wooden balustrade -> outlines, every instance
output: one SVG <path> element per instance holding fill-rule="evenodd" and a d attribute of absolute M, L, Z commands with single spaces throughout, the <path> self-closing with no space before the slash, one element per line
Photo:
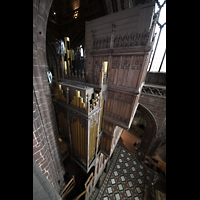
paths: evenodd
<path fill-rule="evenodd" d="M 60 194 L 61 198 L 63 198 L 68 194 L 69 194 L 70 191 L 74 188 L 75 184 L 75 177 L 73 176 L 72 178 L 65 187 L 60 193 L 59 196 Z"/>

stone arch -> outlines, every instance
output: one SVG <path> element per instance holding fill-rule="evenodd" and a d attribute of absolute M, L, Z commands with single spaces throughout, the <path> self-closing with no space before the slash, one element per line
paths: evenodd
<path fill-rule="evenodd" d="M 138 109 L 143 115 L 145 119 L 147 124 L 145 129 L 146 131 L 147 132 L 153 134 L 153 136 L 156 136 L 158 129 L 157 121 L 156 120 L 153 114 L 152 113 L 147 107 L 140 103 L 138 107 Z"/>
<path fill-rule="evenodd" d="M 157 133 L 158 131 L 158 126 L 155 118 L 151 111 L 146 107 L 140 103 L 138 107 L 138 109 L 143 115 L 146 121 L 146 127 L 145 127 L 143 136 L 139 149 L 141 153 L 146 154 L 152 153 L 151 149 L 155 142 Z"/>

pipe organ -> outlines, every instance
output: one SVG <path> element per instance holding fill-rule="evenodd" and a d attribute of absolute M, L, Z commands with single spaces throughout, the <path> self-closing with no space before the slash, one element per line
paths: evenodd
<path fill-rule="evenodd" d="M 56 111 L 60 134 L 66 137 L 65 132 L 68 133 L 69 140 L 68 144 L 70 148 L 70 152 L 73 160 L 83 168 L 87 173 L 94 164 L 96 155 L 99 150 L 100 144 L 99 136 L 100 134 L 99 128 L 100 124 L 100 118 L 103 115 L 102 110 L 103 102 L 101 102 L 102 98 L 102 92 L 97 89 L 87 86 L 89 85 L 75 83 L 72 81 L 66 81 L 64 82 L 59 82 L 58 87 L 56 91 L 54 102 Z M 67 131 L 63 131 L 64 127 Z M 65 126 L 68 122 L 68 127 Z"/>
<path fill-rule="evenodd" d="M 79 121 L 79 119 L 78 119 L 73 123 L 71 123 L 71 129 L 72 141 L 73 147 L 72 145 L 74 155 L 79 161 L 85 165 L 86 165 L 86 135 L 86 131 L 85 129 Z"/>
<path fill-rule="evenodd" d="M 71 157 L 87 174 L 93 166 L 100 166 L 96 161 L 102 160 L 104 167 L 112 154 L 124 128 L 128 130 L 131 125 L 137 109 L 140 96 L 144 82 L 155 36 L 155 29 L 157 16 L 154 12 L 154 1 L 137 7 L 114 13 L 115 17 L 104 16 L 101 20 L 96 19 L 86 23 L 86 39 L 85 44 L 87 49 L 86 54 L 85 69 L 77 75 L 77 70 L 72 71 L 71 68 L 65 79 L 58 79 L 55 97 L 53 100 L 56 112 L 60 133 L 67 135 Z M 68 46 L 69 40 L 65 37 L 65 44 L 67 59 L 69 58 L 68 51 Z M 101 171 L 95 169 L 94 177 L 100 177 Z M 94 178 L 94 186 L 99 178 Z M 124 18 L 120 19 L 123 13 Z M 69 126 L 66 126 L 66 119 Z M 63 129 L 68 129 L 65 133 Z M 67 65 L 72 66 L 69 62 Z"/>

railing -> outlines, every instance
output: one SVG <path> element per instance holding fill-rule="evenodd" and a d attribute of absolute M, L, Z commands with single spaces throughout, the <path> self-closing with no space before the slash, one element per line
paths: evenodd
<path fill-rule="evenodd" d="M 152 86 L 144 84 L 143 88 L 142 89 L 142 93 L 148 94 L 156 96 L 166 97 L 166 87 Z"/>
<path fill-rule="evenodd" d="M 86 193 L 86 190 L 83 191 L 83 192 L 78 195 L 78 196 L 73 199 L 73 200 L 77 200 Z"/>
<path fill-rule="evenodd" d="M 82 196 L 85 194 L 85 200 L 87 200 L 91 194 L 93 190 L 94 184 L 94 177 L 93 172 L 92 172 L 89 177 L 85 183 L 85 190 L 72 200 L 77 200 Z"/>
<path fill-rule="evenodd" d="M 85 196 L 85 200 L 87 200 L 91 194 L 93 190 L 94 184 L 94 180 L 93 182 L 94 178 L 93 172 L 92 172 L 85 184 L 86 193 Z"/>
<path fill-rule="evenodd" d="M 86 72 L 86 77 L 85 74 L 84 69 L 82 70 L 77 71 L 75 68 L 74 73 L 69 69 L 65 75 L 65 79 L 62 79 L 59 80 L 64 81 L 66 79 L 69 80 L 77 81 L 87 83 L 89 83 L 102 86 L 102 85 L 107 83 L 108 76 L 107 71 L 106 69 L 106 72 L 104 67 L 103 66 L 103 62 L 102 64 L 102 68 L 100 73 L 98 72 L 99 73 L 95 72 L 92 72 L 88 74 Z"/>
<path fill-rule="evenodd" d="M 86 81 L 84 74 L 84 70 L 79 70 L 78 72 L 79 72 L 77 75 L 77 70 L 75 68 L 75 73 L 71 72 L 71 70 L 69 69 L 67 74 L 65 75 L 66 79 L 71 80 L 83 82 L 87 82 Z"/>
<path fill-rule="evenodd" d="M 68 194 L 69 194 L 70 191 L 74 188 L 75 184 L 75 177 L 73 176 L 72 178 L 65 187 L 60 193 L 59 196 L 60 194 L 61 198 L 63 198 Z"/>

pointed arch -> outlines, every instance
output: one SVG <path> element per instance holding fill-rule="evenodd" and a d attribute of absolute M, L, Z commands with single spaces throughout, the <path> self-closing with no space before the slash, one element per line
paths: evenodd
<path fill-rule="evenodd" d="M 145 126 L 143 137 L 139 148 L 142 153 L 145 154 L 149 154 L 151 149 L 154 144 L 157 132 L 158 132 L 158 126 L 155 118 L 151 111 L 146 107 L 142 104 L 140 103 L 138 107 L 138 110 L 142 113 L 144 118 L 145 118 L 146 122 L 146 128 Z"/>

